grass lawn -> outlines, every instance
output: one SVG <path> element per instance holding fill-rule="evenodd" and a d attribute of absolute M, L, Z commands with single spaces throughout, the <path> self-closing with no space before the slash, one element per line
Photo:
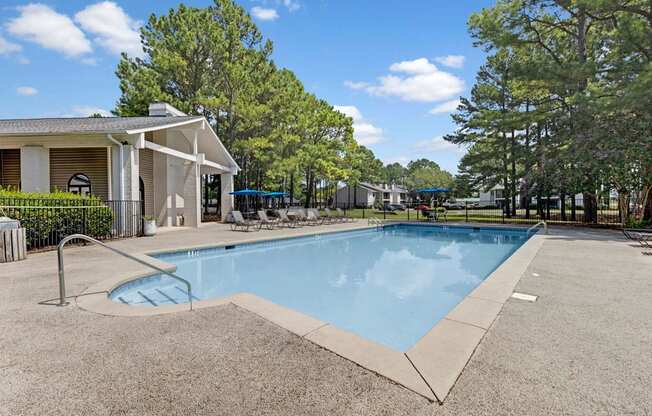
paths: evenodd
<path fill-rule="evenodd" d="M 466 210 L 447 210 L 446 221 L 465 222 L 520 223 L 530 223 L 534 224 L 540 220 L 537 214 L 536 210 L 530 210 L 530 219 L 525 219 L 525 209 L 517 209 L 517 216 L 512 218 L 503 217 L 502 210 L 494 208 L 492 209 L 469 209 L 467 214 Z M 417 218 L 417 211 L 412 209 L 404 211 L 388 212 L 379 211 L 374 209 L 351 209 L 346 211 L 347 216 L 354 218 L 375 218 L 391 220 L 411 220 L 411 221 L 424 219 L 420 211 Z M 582 222 L 583 211 L 579 210 L 576 211 L 577 221 L 571 221 L 571 215 L 568 210 L 566 214 L 567 218 L 566 221 L 561 221 L 560 210 L 550 210 L 551 219 L 546 221 L 557 223 L 575 223 Z M 617 223 L 618 219 L 618 210 L 602 210 L 598 214 L 603 220 L 598 222 L 613 223 Z"/>

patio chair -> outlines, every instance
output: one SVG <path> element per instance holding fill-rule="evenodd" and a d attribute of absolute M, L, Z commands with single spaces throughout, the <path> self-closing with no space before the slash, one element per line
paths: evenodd
<path fill-rule="evenodd" d="M 330 208 L 325 208 L 325 216 L 331 220 L 329 221 L 336 223 L 345 221 L 344 220 L 344 218 L 339 216 L 332 211 L 331 212 Z"/>
<path fill-rule="evenodd" d="M 623 229 L 622 231 L 627 239 L 639 242 L 640 245 L 645 248 L 652 248 L 652 230 L 640 229 Z"/>
<path fill-rule="evenodd" d="M 319 212 L 314 209 L 307 209 L 307 212 L 306 219 L 309 224 L 316 225 L 323 225 L 325 219 L 319 215 Z"/>
<path fill-rule="evenodd" d="M 270 219 L 265 211 L 266 210 L 260 210 L 256 212 L 260 221 L 260 228 L 265 227 L 271 230 L 278 226 L 280 226 L 280 220 L 278 219 Z"/>
<path fill-rule="evenodd" d="M 233 218 L 233 222 L 231 224 L 231 231 L 249 231 L 250 227 L 260 231 L 261 226 L 261 222 L 252 220 L 245 220 L 241 212 L 235 210 L 231 212 Z"/>
<path fill-rule="evenodd" d="M 283 210 L 279 209 L 276 212 L 279 218 L 279 225 L 285 225 L 290 228 L 295 228 L 301 225 L 299 223 L 296 219 L 290 218 L 287 214 L 287 210 Z"/>
<path fill-rule="evenodd" d="M 333 218 L 327 215 L 322 215 L 319 210 L 320 209 L 314 208 L 308 209 L 313 212 L 315 217 L 322 222 L 320 223 L 323 224 L 330 224 L 334 222 Z"/>
<path fill-rule="evenodd" d="M 295 218 L 298 223 L 307 223 L 308 221 L 306 211 L 302 208 L 292 208 L 291 211 Z"/>
<path fill-rule="evenodd" d="M 353 221 L 353 218 L 347 216 L 341 208 L 336 208 L 336 211 L 339 217 L 343 219 L 344 223 L 345 222 Z"/>
<path fill-rule="evenodd" d="M 444 222 L 447 222 L 447 210 L 443 209 L 442 211 L 436 211 L 434 212 L 436 221 L 440 221 L 443 219 Z"/>

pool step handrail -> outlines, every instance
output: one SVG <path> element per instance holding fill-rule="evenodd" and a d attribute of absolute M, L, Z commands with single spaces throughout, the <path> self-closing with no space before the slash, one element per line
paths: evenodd
<path fill-rule="evenodd" d="M 376 228 L 380 229 L 384 227 L 384 221 L 374 217 L 370 217 L 368 220 L 368 225 L 375 225 L 376 227 Z"/>
<path fill-rule="evenodd" d="M 189 281 L 175 274 L 146 261 L 120 250 L 110 246 L 92 237 L 82 234 L 73 234 L 61 240 L 57 247 L 58 261 L 59 293 L 60 297 L 59 302 L 59 306 L 67 306 L 66 297 L 64 263 L 63 250 L 65 245 L 72 240 L 82 240 L 90 242 L 105 248 L 113 252 L 157 271 L 183 283 L 187 287 L 187 291 L 189 306 L 191 311 L 193 310 L 192 291 L 191 285 Z"/>
<path fill-rule="evenodd" d="M 544 234 L 548 235 L 548 227 L 546 221 L 539 221 L 539 222 L 529 228 L 528 227 L 527 233 L 531 232 L 532 231 L 538 227 L 542 225 L 543 225 L 544 230 Z"/>

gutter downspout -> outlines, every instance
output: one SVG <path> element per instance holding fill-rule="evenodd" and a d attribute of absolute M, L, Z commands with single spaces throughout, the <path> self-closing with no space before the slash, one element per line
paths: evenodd
<path fill-rule="evenodd" d="M 121 201 L 125 200 L 124 195 L 124 182 L 125 178 L 124 173 L 124 151 L 122 143 L 115 139 L 111 134 L 107 134 L 107 138 L 112 142 L 117 145 L 118 145 L 119 151 L 120 176 L 119 191 Z"/>

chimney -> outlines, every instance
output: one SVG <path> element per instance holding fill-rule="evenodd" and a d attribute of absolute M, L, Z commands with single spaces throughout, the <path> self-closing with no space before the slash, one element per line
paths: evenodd
<path fill-rule="evenodd" d="M 167 117 L 184 116 L 188 115 L 184 113 L 167 103 L 161 102 L 157 103 L 151 103 L 149 106 L 149 116 L 158 117 Z"/>

